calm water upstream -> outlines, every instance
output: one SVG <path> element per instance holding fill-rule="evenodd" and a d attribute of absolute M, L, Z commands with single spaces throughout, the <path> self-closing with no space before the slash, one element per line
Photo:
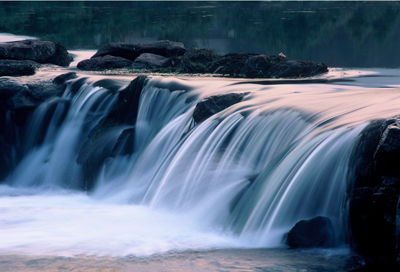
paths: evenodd
<path fill-rule="evenodd" d="M 76 58 L 70 68 L 40 70 L 35 78 L 53 77 L 66 71 L 77 71 L 79 78 L 66 84 L 63 96 L 45 103 L 34 112 L 27 135 L 21 135 L 19 145 L 24 155 L 0 187 L 0 271 L 343 271 L 347 271 L 362 264 L 362 260 L 351 253 L 346 244 L 346 211 L 343 207 L 347 177 L 348 158 L 360 132 L 370 121 L 400 114 L 400 68 L 400 57 L 396 49 L 399 43 L 400 3 L 326 2 L 6 2 L 0 2 L 0 33 L 0 42 L 22 39 L 28 36 L 57 41 L 67 45 Z M 78 59 L 90 57 L 98 47 L 107 42 L 143 42 L 159 39 L 182 41 L 187 46 L 211 48 L 219 53 L 250 51 L 271 54 L 282 52 L 293 58 L 319 60 L 337 68 L 320 77 L 320 83 L 241 79 L 152 76 L 142 92 L 135 132 L 135 149 L 132 155 L 118 154 L 104 163 L 101 173 L 96 178 L 94 192 L 86 193 L 78 190 L 82 182 L 82 165 L 75 162 L 90 131 L 115 103 L 115 88 L 124 88 L 135 76 L 99 75 L 78 72 L 75 66 Z M 296 222 L 317 215 L 328 216 L 334 224 L 338 247 L 333 249 L 289 250 L 282 243 L 282 237 Z M 195 105 L 205 97 L 234 92 L 250 92 L 243 101 L 209 118 L 197 126 L 193 124 L 192 116 Z M 118 127 L 104 137 L 104 146 L 116 139 L 126 127 Z M 98 86 L 97 82 L 105 77 L 114 83 L 113 90 Z"/>

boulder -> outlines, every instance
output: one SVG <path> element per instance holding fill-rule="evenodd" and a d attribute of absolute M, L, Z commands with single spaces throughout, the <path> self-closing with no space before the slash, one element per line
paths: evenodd
<path fill-rule="evenodd" d="M 398 166 L 400 162 L 400 152 L 399 131 L 400 117 L 396 117 L 388 120 L 378 120 L 373 122 L 363 130 L 359 137 L 358 143 L 350 157 L 350 183 L 348 188 L 349 206 L 349 214 L 351 242 L 352 249 L 370 258 L 376 262 L 384 259 L 390 262 L 394 262 L 398 258 L 399 250 L 398 227 L 398 223 L 400 188 L 400 169 Z"/>
<path fill-rule="evenodd" d="M 32 75 L 36 73 L 36 69 L 40 66 L 38 64 L 32 61 L 26 60 L 10 60 L 0 59 L 0 77 L 5 76 L 19 76 Z"/>
<path fill-rule="evenodd" d="M 240 72 L 240 76 L 248 78 L 290 78 L 309 77 L 328 72 L 327 66 L 323 63 L 318 62 L 308 61 L 295 60 L 289 59 L 282 55 L 278 56 L 270 55 L 272 56 L 260 55 L 256 55 L 248 58 Z"/>
<path fill-rule="evenodd" d="M 295 60 L 285 59 L 285 60 L 277 64 L 273 67 L 274 71 L 270 74 L 272 78 L 288 78 L 307 77 L 314 76 L 319 74 L 328 72 L 327 66 L 323 63 L 319 62 L 307 61 Z"/>
<path fill-rule="evenodd" d="M 0 44 L 0 59 L 23 60 L 31 60 L 43 64 L 53 64 L 61 66 L 69 66 L 73 59 L 64 46 L 58 43 L 54 43 L 49 41 L 31 40 L 22 40 L 24 41 L 9 42 Z"/>
<path fill-rule="evenodd" d="M 162 56 L 149 53 L 144 53 L 135 59 L 135 60 L 132 65 L 132 68 L 137 69 L 150 69 L 162 67 L 165 62 L 166 62 L 167 58 Z"/>
<path fill-rule="evenodd" d="M 200 123 L 208 118 L 213 115 L 233 105 L 242 101 L 245 95 L 250 93 L 230 93 L 232 94 L 219 95 L 208 97 L 204 99 L 197 104 L 193 113 L 193 118 L 196 124 Z"/>
<path fill-rule="evenodd" d="M 108 55 L 112 56 L 121 57 L 133 61 L 143 53 L 149 53 L 158 55 L 166 57 L 171 57 L 180 56 L 184 54 L 186 50 L 182 43 L 164 40 L 145 43 L 110 43 L 102 46 L 91 59 Z"/>
<path fill-rule="evenodd" d="M 258 54 L 246 53 L 229 53 L 218 58 L 206 65 L 205 70 L 206 73 L 217 74 L 224 74 L 232 76 L 239 76 L 242 69 L 245 63 L 248 58 Z"/>
<path fill-rule="evenodd" d="M 77 64 L 77 68 L 82 70 L 91 71 L 99 71 L 111 69 L 124 68 L 130 67 L 133 63 L 133 61 L 121 57 L 111 56 L 107 55 L 107 56 L 98 57 L 85 60 L 82 61 Z"/>
<path fill-rule="evenodd" d="M 320 247 L 327 248 L 335 246 L 335 235 L 332 223 L 330 219 L 322 216 L 318 216 L 311 219 L 299 221 L 288 233 L 286 242 L 289 247 L 294 248 L 303 248 Z"/>
<path fill-rule="evenodd" d="M 247 59 L 242 68 L 240 72 L 241 77 L 252 78 L 267 78 L 271 77 L 271 67 L 275 64 L 273 63 L 280 60 L 278 59 L 274 60 L 273 57 L 268 57 L 265 55 L 261 54 L 261 55 L 252 56 Z"/>

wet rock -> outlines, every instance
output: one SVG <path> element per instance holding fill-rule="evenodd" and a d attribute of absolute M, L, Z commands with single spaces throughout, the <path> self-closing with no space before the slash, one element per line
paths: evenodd
<path fill-rule="evenodd" d="M 284 58 L 286 59 L 277 64 L 273 67 L 274 71 L 270 74 L 272 78 L 290 78 L 305 77 L 309 77 L 328 72 L 327 66 L 323 63 L 310 61 L 292 60 Z"/>
<path fill-rule="evenodd" d="M 271 67 L 275 64 L 273 63 L 280 60 L 275 60 L 271 57 L 267 57 L 266 55 L 255 55 L 257 56 L 252 56 L 247 59 L 243 67 L 240 72 L 241 77 L 254 78 L 267 78 L 271 77 Z"/>
<path fill-rule="evenodd" d="M 53 84 L 62 85 L 69 80 L 74 79 L 78 77 L 76 73 L 74 72 L 67 72 L 69 73 L 62 74 L 58 76 L 53 79 Z"/>
<path fill-rule="evenodd" d="M 73 59 L 64 46 L 58 43 L 54 43 L 49 41 L 31 40 L 22 40 L 24 41 L 9 42 L 0 44 L 0 59 L 21 60 L 31 60 L 43 64 L 53 64 L 61 66 L 69 66 Z"/>
<path fill-rule="evenodd" d="M 140 55 L 140 56 L 136 58 L 132 65 L 132 68 L 137 69 L 150 69 L 162 67 L 162 65 L 166 62 L 167 58 L 162 56 L 149 53 L 145 53 Z"/>
<path fill-rule="evenodd" d="M 147 77 L 143 76 L 139 76 L 134 80 L 123 90 L 119 92 L 118 100 L 111 111 L 95 126 L 89 134 L 88 139 L 84 144 L 80 151 L 77 159 L 77 163 L 82 164 L 85 184 L 83 189 L 90 190 L 93 188 L 95 179 L 101 166 L 107 158 L 117 155 L 119 149 L 123 155 L 133 151 L 133 147 L 129 144 L 133 144 L 134 126 L 136 122 L 141 92 L 145 85 Z M 129 145 L 125 146 L 122 144 L 127 137 L 131 137 L 131 141 L 127 141 Z"/>
<path fill-rule="evenodd" d="M 335 246 L 335 235 L 334 231 L 333 226 L 330 219 L 326 217 L 318 216 L 308 220 L 304 220 L 300 221 L 289 231 L 287 235 L 287 239 L 286 243 L 292 248 L 300 248 L 321 247 L 326 248 Z"/>
<path fill-rule="evenodd" d="M 393 263 L 399 254 L 398 223 L 400 188 L 400 170 L 398 166 L 400 163 L 400 151 L 399 130 L 400 118 L 396 117 L 388 120 L 378 120 L 367 126 L 361 134 L 358 143 L 353 152 L 350 158 L 350 176 L 351 182 L 348 189 L 349 201 L 349 213 L 351 236 L 351 247 L 356 251 L 370 258 L 375 262 L 379 262 L 383 259 Z"/>
<path fill-rule="evenodd" d="M 0 59 L 0 77 L 5 76 L 17 76 L 32 75 L 36 73 L 36 71 L 39 66 L 38 64 L 32 61 L 26 60 L 8 60 Z"/>
<path fill-rule="evenodd" d="M 233 105 L 242 101 L 245 95 L 250 93 L 231 93 L 233 94 L 219 95 L 213 96 L 205 98 L 197 104 L 195 109 L 193 113 L 193 119 L 197 124 L 203 121 L 213 115 Z"/>
<path fill-rule="evenodd" d="M 205 71 L 206 73 L 230 75 L 231 76 L 239 76 L 242 69 L 245 63 L 248 58 L 258 54 L 246 53 L 231 53 L 222 56 L 214 60 L 205 66 Z"/>
<path fill-rule="evenodd" d="M 158 55 L 166 57 L 171 57 L 180 56 L 184 54 L 186 50 L 182 43 L 164 40 L 145 43 L 110 43 L 105 45 L 100 48 L 92 58 L 102 57 L 107 55 L 124 58 L 133 61 L 143 53 L 149 53 Z"/>
<path fill-rule="evenodd" d="M 276 56 L 257 55 L 248 58 L 245 63 L 240 73 L 242 77 L 251 78 L 292 78 L 309 77 L 328 72 L 327 66 L 325 64 L 311 61 L 307 61 L 295 60 L 289 59 L 283 56 Z"/>
<path fill-rule="evenodd" d="M 52 80 L 42 80 L 38 79 L 32 80 L 26 83 L 22 83 L 18 80 L 10 78 L 0 78 L 0 98 L 2 102 L 0 106 L 2 107 L 4 111 L 12 111 L 14 121 L 19 127 L 25 123 L 26 119 L 33 111 L 36 108 L 42 103 L 51 97 L 56 96 L 61 96 L 64 90 L 62 85 L 54 84 Z"/>
<path fill-rule="evenodd" d="M 133 61 L 121 57 L 111 56 L 107 55 L 107 56 L 98 57 L 81 61 L 77 64 L 77 68 L 81 70 L 92 71 L 101 71 L 111 69 L 123 68 L 130 67 L 133 63 Z"/>

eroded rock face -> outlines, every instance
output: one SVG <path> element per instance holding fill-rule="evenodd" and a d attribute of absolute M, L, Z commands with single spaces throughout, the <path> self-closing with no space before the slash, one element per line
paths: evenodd
<path fill-rule="evenodd" d="M 72 62 L 72 58 L 64 46 L 58 43 L 54 43 L 49 41 L 31 40 L 22 40 L 24 41 L 9 42 L 0 44 L 0 59 L 19 60 L 31 60 L 43 64 L 49 63 L 61 66 L 68 66 Z"/>
<path fill-rule="evenodd" d="M 388 120 L 378 120 L 372 123 L 361 133 L 358 145 L 355 148 L 350 160 L 352 182 L 349 187 L 348 192 L 350 204 L 349 209 L 351 237 L 351 247 L 358 252 L 375 260 L 384 259 L 390 262 L 394 262 L 399 255 L 399 219 L 400 175 L 400 149 L 399 132 L 400 118 L 396 117 Z"/>
<path fill-rule="evenodd" d="M 335 235 L 332 223 L 330 219 L 322 216 L 318 216 L 311 219 L 299 221 L 288 233 L 286 243 L 288 245 L 292 248 L 303 248 L 320 247 L 327 248 L 335 246 Z"/>
<path fill-rule="evenodd" d="M 200 123 L 211 116 L 233 105 L 242 101 L 245 95 L 250 93 L 231 93 L 233 94 L 219 95 L 213 96 L 205 98 L 197 104 L 195 109 L 193 113 L 193 118 L 196 124 Z"/>
<path fill-rule="evenodd" d="M 121 57 L 133 61 L 143 53 L 149 53 L 166 57 L 171 57 L 180 56 L 184 54 L 186 50 L 182 43 L 165 40 L 146 43 L 110 43 L 103 46 L 98 50 L 96 54 L 91 57 L 93 58 L 91 59 L 108 55 L 117 57 Z"/>

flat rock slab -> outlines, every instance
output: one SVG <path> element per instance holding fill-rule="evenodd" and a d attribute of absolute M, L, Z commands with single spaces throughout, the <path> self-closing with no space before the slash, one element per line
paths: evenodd
<path fill-rule="evenodd" d="M 120 57 L 107 55 L 106 56 L 98 57 L 90 59 L 84 60 L 78 63 L 77 68 L 82 70 L 89 71 L 100 71 L 112 69 L 125 68 L 130 67 L 133 63 L 133 61 Z"/>
<path fill-rule="evenodd" d="M 19 41 L 0 44 L 0 59 L 21 60 L 31 60 L 43 64 L 53 64 L 61 66 L 69 66 L 73 59 L 71 55 L 67 52 L 66 47 L 60 44 L 48 41 L 32 40 L 22 40 L 24 41 Z"/>
<path fill-rule="evenodd" d="M 168 57 L 180 56 L 184 54 L 186 50 L 182 43 L 165 40 L 146 43 L 110 43 L 103 46 L 98 50 L 96 54 L 91 57 L 94 58 L 100 57 L 108 55 L 112 56 L 121 57 L 133 61 L 143 53 L 149 53 L 158 55 Z"/>
<path fill-rule="evenodd" d="M 32 61 L 26 60 L 8 60 L 0 59 L 0 77 L 3 76 L 17 76 L 32 75 L 36 73 L 36 69 L 40 66 L 36 63 Z"/>

